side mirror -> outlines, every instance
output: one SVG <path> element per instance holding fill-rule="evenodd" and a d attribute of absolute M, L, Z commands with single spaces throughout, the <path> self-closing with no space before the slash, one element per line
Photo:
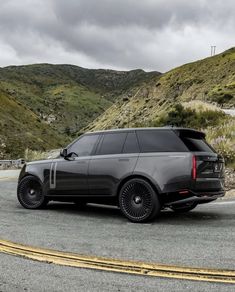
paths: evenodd
<path fill-rule="evenodd" d="M 66 156 L 67 158 L 68 152 L 67 154 L 67 149 L 65 148 L 60 151 L 60 156 L 65 158 Z"/>

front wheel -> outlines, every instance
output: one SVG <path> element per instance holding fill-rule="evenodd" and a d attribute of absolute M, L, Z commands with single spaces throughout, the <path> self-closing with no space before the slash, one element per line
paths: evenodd
<path fill-rule="evenodd" d="M 27 176 L 20 181 L 18 186 L 17 195 L 19 201 L 22 206 L 28 209 L 36 209 L 44 207 L 48 202 L 43 193 L 42 185 L 41 184 L 37 179 L 36 177 L 32 176 Z"/>
<path fill-rule="evenodd" d="M 185 213 L 190 211 L 194 209 L 195 207 L 196 209 L 197 203 L 192 203 L 187 205 L 182 205 L 171 207 L 172 210 L 177 213 Z"/>
<path fill-rule="evenodd" d="M 129 220 L 136 223 L 139 222 L 139 223 L 148 221 L 154 218 L 160 211 L 160 206 L 158 198 L 156 193 L 152 186 L 148 182 L 143 179 L 136 178 L 128 181 L 123 185 L 120 191 L 119 196 L 119 205 L 122 212 Z"/>

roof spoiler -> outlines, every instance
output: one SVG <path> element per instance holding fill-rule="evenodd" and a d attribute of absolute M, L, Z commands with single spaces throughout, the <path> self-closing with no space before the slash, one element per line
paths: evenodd
<path fill-rule="evenodd" d="M 205 133 L 197 130 L 191 129 L 175 129 L 175 133 L 176 132 L 178 136 L 192 138 L 205 139 L 206 135 Z"/>

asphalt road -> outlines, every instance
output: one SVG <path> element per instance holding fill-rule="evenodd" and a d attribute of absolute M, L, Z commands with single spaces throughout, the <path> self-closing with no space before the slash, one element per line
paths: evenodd
<path fill-rule="evenodd" d="M 34 246 L 93 255 L 132 260 L 198 267 L 221 268 L 235 269 L 235 200 L 225 200 L 205 205 L 198 206 L 195 210 L 187 214 L 176 214 L 170 211 L 164 211 L 159 218 L 150 224 L 137 224 L 129 223 L 121 214 L 117 208 L 90 206 L 80 211 L 72 204 L 51 203 L 46 210 L 27 210 L 22 208 L 16 200 L 16 183 L 13 172 L 1 172 L 0 177 L 0 238 Z M 184 290 L 199 291 L 209 291 L 213 289 L 217 291 L 234 291 L 234 285 L 219 284 L 147 277 L 72 268 L 36 262 L 0 253 L 0 291 L 127 291 L 180 291 Z M 5 177 L 11 177 L 8 181 Z"/>

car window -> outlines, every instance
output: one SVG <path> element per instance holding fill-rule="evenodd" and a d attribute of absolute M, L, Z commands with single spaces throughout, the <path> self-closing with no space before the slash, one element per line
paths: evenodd
<path fill-rule="evenodd" d="M 99 135 L 87 135 L 82 137 L 73 144 L 71 146 L 68 150 L 68 153 L 74 152 L 75 153 L 79 156 L 87 156 L 91 155 L 93 149 L 98 139 Z"/>
<path fill-rule="evenodd" d="M 211 146 L 207 144 L 207 142 L 203 139 L 187 137 L 181 137 L 182 140 L 187 147 L 190 151 L 208 152 L 215 152 Z"/>
<path fill-rule="evenodd" d="M 138 141 L 136 135 L 136 133 L 134 132 L 130 133 L 128 133 L 126 139 L 123 149 L 123 153 L 137 153 L 139 152 L 139 148 Z"/>
<path fill-rule="evenodd" d="M 126 138 L 127 133 L 105 133 L 103 139 L 102 144 L 99 150 L 98 155 L 115 154 L 116 154 L 122 153 L 123 146 Z"/>
<path fill-rule="evenodd" d="M 138 139 L 140 144 L 141 152 L 188 152 L 188 149 L 180 139 L 173 131 L 169 130 L 140 130 L 142 131 L 137 131 L 137 133 Z"/>

